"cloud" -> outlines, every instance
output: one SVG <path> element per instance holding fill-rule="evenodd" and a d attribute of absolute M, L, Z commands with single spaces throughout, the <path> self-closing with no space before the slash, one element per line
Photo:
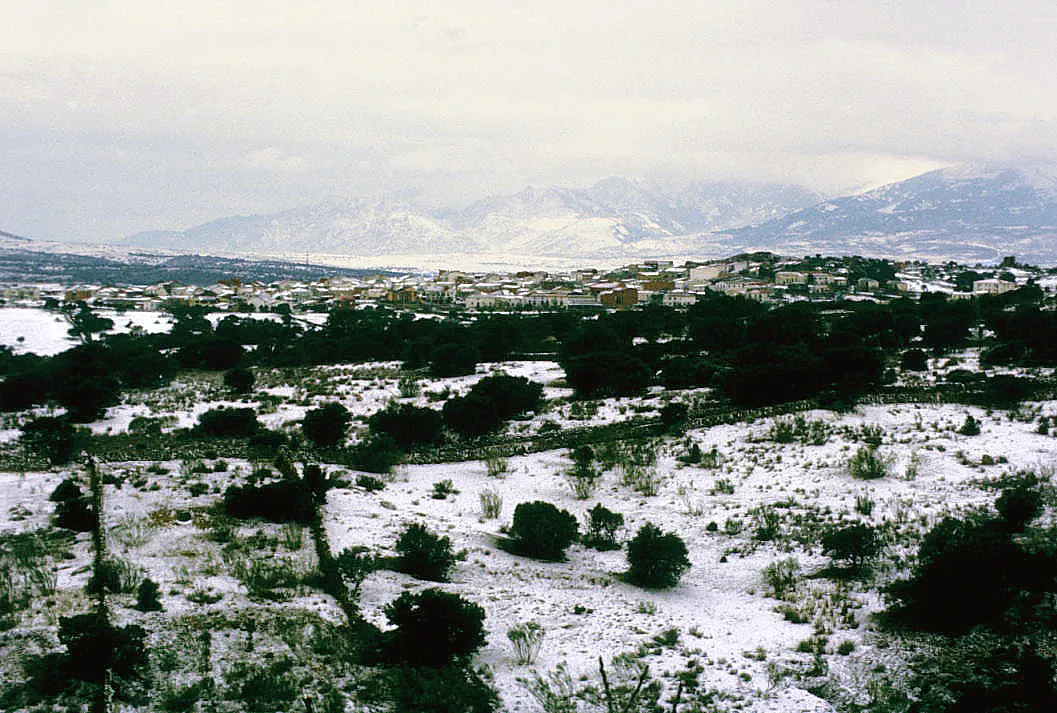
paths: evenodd
<path fill-rule="evenodd" d="M 581 183 L 613 174 L 803 181 L 828 191 L 859 186 L 923 166 L 974 160 L 1044 163 L 1057 160 L 1052 138 L 1057 129 L 1056 5 L 1039 1 L 923 3 L 906 0 L 748 0 L 738 3 L 659 3 L 636 0 L 512 3 L 458 0 L 447 3 L 316 0 L 307 3 L 187 0 L 178 4 L 37 0 L 6 14 L 0 37 L 0 137 L 19 158 L 0 165 L 0 199 L 14 228 L 36 235 L 54 229 L 99 237 L 123 230 L 117 216 L 129 216 L 128 229 L 156 221 L 261 210 L 343 193 L 414 189 L 437 200 L 465 200 L 529 183 Z M 74 201 L 87 184 L 98 190 L 98 200 Z M 166 206 L 177 193 L 186 213 Z M 67 215 L 41 223 L 41 213 Z"/>
<path fill-rule="evenodd" d="M 308 169 L 308 162 L 302 157 L 288 154 L 278 147 L 269 147 L 250 152 L 243 157 L 242 162 L 245 166 L 270 172 L 290 174 L 302 174 Z"/>

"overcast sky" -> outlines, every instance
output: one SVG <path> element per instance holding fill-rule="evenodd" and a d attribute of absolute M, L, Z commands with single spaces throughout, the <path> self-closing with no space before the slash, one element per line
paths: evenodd
<path fill-rule="evenodd" d="M 444 1 L 264 0 L 240 1 L 0 0 L 0 230 L 41 239 L 103 240 L 149 229 L 180 229 L 226 215 L 270 212 L 333 197 L 401 192 L 434 204 L 461 205 L 486 194 L 513 192 L 529 184 L 579 186 L 610 175 L 798 182 L 832 194 L 900 179 L 942 165 L 966 162 L 1057 164 L 1057 2 L 1028 0 L 767 0 Z"/>

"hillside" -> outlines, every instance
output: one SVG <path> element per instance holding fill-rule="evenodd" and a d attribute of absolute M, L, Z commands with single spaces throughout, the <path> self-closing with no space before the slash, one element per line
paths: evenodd
<path fill-rule="evenodd" d="M 731 241 L 756 249 L 774 248 L 790 254 L 839 253 L 946 261 L 994 263 L 1011 254 L 1030 264 L 1053 264 L 1057 259 L 1057 179 L 1051 171 L 1004 168 L 982 169 L 941 169 L 857 195 L 833 199 L 750 228 L 730 232 Z"/>
<path fill-rule="evenodd" d="M 357 256 L 471 253 L 594 258 L 640 255 L 646 253 L 674 254 L 694 250 L 693 234 L 735 228 L 778 216 L 817 201 L 818 195 L 796 186 L 699 183 L 678 186 L 613 178 L 584 189 L 528 188 L 515 195 L 490 197 L 463 209 L 430 211 L 409 202 L 389 199 L 346 201 L 333 200 L 276 214 L 225 218 L 183 231 L 141 233 L 124 239 L 128 245 L 207 252 L 220 250 L 276 254 L 306 252 Z"/>
<path fill-rule="evenodd" d="M 329 201 L 272 215 L 225 218 L 183 231 L 142 233 L 125 239 L 126 244 L 205 252 L 229 251 L 271 254 L 324 253 L 352 258 L 398 256 L 408 264 L 438 255 L 510 256 L 513 265 L 528 258 L 600 259 L 658 257 L 716 257 L 741 251 L 761 249 L 796 255 L 819 253 L 943 261 L 996 263 L 1009 254 L 1031 264 L 1049 265 L 1057 261 L 1057 180 L 1051 170 L 963 167 L 938 170 L 862 193 L 819 201 L 821 197 L 797 186 L 714 183 L 669 184 L 612 178 L 583 189 L 527 188 L 518 194 L 486 198 L 464 209 L 428 210 L 402 200 Z"/>
<path fill-rule="evenodd" d="M 22 238 L 18 242 L 8 239 L 0 240 L 0 282 L 24 284 L 31 283 L 60 283 L 67 284 L 90 283 L 110 285 L 140 285 L 171 281 L 194 285 L 208 285 L 235 278 L 245 281 L 271 282 L 284 279 L 313 280 L 325 277 L 387 273 L 379 269 L 364 270 L 285 261 L 183 254 L 174 251 L 39 241 Z"/>
<path fill-rule="evenodd" d="M 435 712 L 602 713 L 623 699 L 637 713 L 661 710 L 759 713 L 952 712 L 984 695 L 1049 711 L 1057 698 L 1051 626 L 1057 571 L 1052 542 L 1057 500 L 1050 463 L 1057 454 L 1052 311 L 1003 309 L 1007 298 L 1045 306 L 1046 293 L 965 301 L 765 305 L 716 295 L 689 309 L 582 315 L 512 315 L 440 320 L 387 310 L 338 310 L 324 319 L 259 319 L 191 310 L 154 317 L 40 313 L 36 329 L 25 309 L 0 309 L 0 332 L 48 329 L 57 348 L 70 324 L 82 343 L 48 358 L 8 354 L 0 394 L 0 681 L 0 709 L 41 713 L 57 705 L 155 713 L 178 710 Z M 542 355 L 558 329 L 561 362 Z"/>

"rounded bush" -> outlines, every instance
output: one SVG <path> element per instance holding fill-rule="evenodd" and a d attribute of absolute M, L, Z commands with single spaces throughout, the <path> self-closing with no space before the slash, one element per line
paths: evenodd
<path fill-rule="evenodd" d="M 433 409 L 416 407 L 409 404 L 401 404 L 378 412 L 369 417 L 368 424 L 372 432 L 376 434 L 384 433 L 390 435 L 399 447 L 404 450 L 409 450 L 417 445 L 434 443 L 439 440 L 443 424 L 441 413 Z"/>
<path fill-rule="evenodd" d="M 518 552 L 531 557 L 548 560 L 562 560 L 567 547 L 575 540 L 578 534 L 578 525 L 575 517 L 567 511 L 559 509 L 552 504 L 542 501 L 519 503 L 515 509 L 510 533 L 514 540 Z"/>
<path fill-rule="evenodd" d="M 668 588 L 676 586 L 683 573 L 691 566 L 684 541 L 675 534 L 663 532 L 651 523 L 646 523 L 628 544 L 627 558 L 629 564 L 628 579 L 635 585 L 650 588 Z"/>
<path fill-rule="evenodd" d="M 232 391 L 238 394 L 246 394 L 252 391 L 255 384 L 255 377 L 252 371 L 244 367 L 236 367 L 225 372 L 223 378 L 224 385 Z"/>
<path fill-rule="evenodd" d="M 256 416 L 256 412 L 251 408 L 227 408 L 221 407 L 204 412 L 200 415 L 195 430 L 198 434 L 211 437 L 247 437 L 252 436 L 260 431 L 262 427 Z"/>
<path fill-rule="evenodd" d="M 484 619 L 486 614 L 481 607 L 456 595 L 433 587 L 418 594 L 406 592 L 385 607 L 385 613 L 389 621 L 398 628 L 391 635 L 389 650 L 391 659 L 417 665 L 440 667 L 470 655 L 485 643 Z"/>
<path fill-rule="evenodd" d="M 339 403 L 333 402 L 307 412 L 302 423 L 302 428 L 305 435 L 312 443 L 319 447 L 330 447 L 340 445 L 343 441 L 351 419 L 351 415 L 345 407 Z"/>
<path fill-rule="evenodd" d="M 232 517 L 243 519 L 258 517 L 277 523 L 290 522 L 311 523 L 315 516 L 315 501 L 312 493 L 302 480 L 267 483 L 258 487 L 250 486 L 231 486 L 224 492 L 223 503 L 226 514 Z"/>
<path fill-rule="evenodd" d="M 450 572 L 455 565 L 455 557 L 451 547 L 450 539 L 429 532 L 425 526 L 419 523 L 409 524 L 398 539 L 395 548 L 399 556 L 399 564 L 400 570 L 419 579 L 441 582 L 448 581 Z"/>

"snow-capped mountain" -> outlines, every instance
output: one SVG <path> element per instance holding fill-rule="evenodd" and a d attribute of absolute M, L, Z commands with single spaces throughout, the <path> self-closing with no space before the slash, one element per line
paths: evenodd
<path fill-rule="evenodd" d="M 274 254 L 307 252 L 372 255 L 390 253 L 418 253 L 472 251 L 475 247 L 466 245 L 464 239 L 424 212 L 404 202 L 388 199 L 347 202 L 331 199 L 321 203 L 269 215 L 238 216 L 223 218 L 183 231 L 157 231 L 136 234 L 125 239 L 125 244 L 207 252 L 214 251 Z"/>
<path fill-rule="evenodd" d="M 669 184 L 612 177 L 585 188 L 527 188 L 517 194 L 489 197 L 460 210 L 429 211 L 406 201 L 391 199 L 345 202 L 335 200 L 271 215 L 225 218 L 181 232 L 142 233 L 126 239 L 125 244 L 213 253 L 295 254 L 306 253 L 364 257 L 463 254 L 576 258 L 585 260 L 676 256 L 717 257 L 747 250 L 768 250 L 788 254 L 854 254 L 892 258 L 994 262 L 1007 255 L 1038 264 L 1057 263 L 1057 173 L 1046 170 L 959 167 L 942 169 L 856 195 L 827 199 L 797 186 L 720 183 Z"/>
<path fill-rule="evenodd" d="M 1057 173 L 1042 169 L 957 167 L 937 170 L 860 194 L 825 201 L 759 225 L 729 232 L 731 242 L 747 248 L 772 249 L 791 254 L 856 254 L 894 258 L 947 259 L 963 262 L 992 262 L 1010 254 L 1028 262 L 1050 265 L 1057 260 Z"/>
<path fill-rule="evenodd" d="M 585 189 L 528 188 L 514 195 L 489 197 L 462 210 L 428 211 L 407 202 L 388 199 L 345 202 L 335 200 L 271 215 L 223 218 L 188 230 L 141 233 L 125 239 L 125 244 L 186 250 L 267 253 L 313 252 L 362 256 L 396 254 L 495 253 L 590 257 L 640 254 L 645 242 L 652 253 L 677 254 L 693 247 L 689 235 L 739 227 L 785 214 L 816 202 L 821 196 L 797 186 L 700 183 L 676 188 L 613 177 Z"/>

